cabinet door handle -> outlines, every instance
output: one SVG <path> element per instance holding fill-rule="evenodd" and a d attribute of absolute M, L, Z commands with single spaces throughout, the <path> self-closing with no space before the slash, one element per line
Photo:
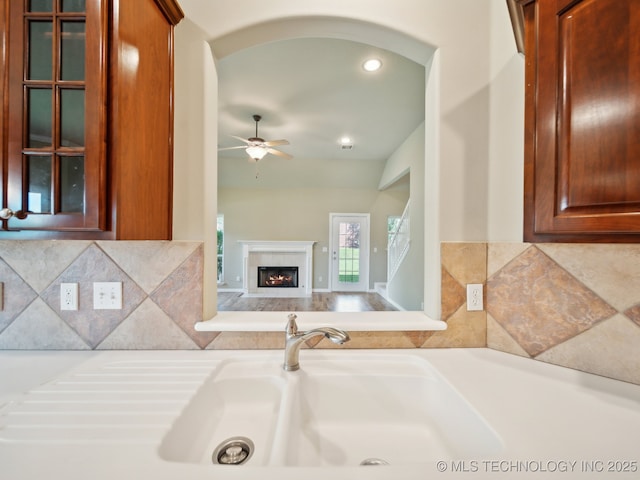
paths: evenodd
<path fill-rule="evenodd" d="M 0 209 L 0 219 L 3 220 L 7 220 L 13 217 L 20 220 L 25 219 L 27 216 L 27 212 L 21 211 L 14 212 L 13 210 L 7 207 Z"/>

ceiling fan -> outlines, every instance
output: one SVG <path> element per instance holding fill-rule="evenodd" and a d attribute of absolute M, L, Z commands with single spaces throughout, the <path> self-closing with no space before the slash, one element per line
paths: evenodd
<path fill-rule="evenodd" d="M 278 140 L 266 141 L 262 138 L 258 136 L 258 123 L 262 117 L 254 113 L 253 118 L 256 124 L 256 129 L 255 136 L 247 139 L 232 135 L 231 136 L 245 143 L 246 145 L 231 147 L 220 148 L 219 151 L 237 149 L 244 149 L 249 156 L 249 162 L 259 162 L 267 153 L 279 156 L 286 159 L 292 159 L 293 157 L 288 154 L 272 148 L 273 146 L 287 145 L 290 143 L 286 140 Z"/>

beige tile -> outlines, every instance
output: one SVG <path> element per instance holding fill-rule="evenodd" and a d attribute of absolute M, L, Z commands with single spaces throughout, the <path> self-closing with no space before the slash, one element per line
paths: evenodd
<path fill-rule="evenodd" d="M 198 249 L 202 249 L 202 242 L 161 241 L 101 241 L 97 244 L 148 294 L 156 288 L 177 268 Z"/>
<path fill-rule="evenodd" d="M 441 261 L 442 265 L 460 284 L 465 285 L 468 283 L 484 283 L 486 279 L 487 243 L 452 243 L 446 242 L 441 244 Z"/>
<path fill-rule="evenodd" d="M 625 381 L 640 384 L 640 356 L 637 349 L 640 344 L 640 327 L 622 315 L 618 315 L 596 325 L 587 331 L 538 355 L 536 359 L 549 363 L 560 365 Z"/>
<path fill-rule="evenodd" d="M 0 349 L 55 350 L 86 350 L 90 347 L 40 299 L 36 299 L 32 304 L 13 321 L 0 335 Z"/>
<path fill-rule="evenodd" d="M 361 349 L 372 348 L 376 349 L 397 348 L 416 348 L 414 342 L 415 338 L 413 338 L 400 331 L 394 332 L 348 332 L 352 340 L 342 345 L 337 345 L 333 344 L 329 341 L 323 341 L 315 348 L 328 348 Z"/>
<path fill-rule="evenodd" d="M 99 350 L 120 350 L 171 349 L 190 350 L 199 348 L 182 329 L 177 326 L 157 305 L 147 298 L 140 306 L 119 325 L 115 329 L 108 337 L 95 348 Z"/>
<path fill-rule="evenodd" d="M 590 328 L 598 322 L 617 314 L 615 310 L 540 251 L 534 247 L 527 250 L 489 279 L 487 287 L 487 311 L 529 355 L 534 356 Z"/>
<path fill-rule="evenodd" d="M 486 347 L 486 314 L 484 311 L 478 312 L 467 312 L 463 306 L 458 311 L 447 320 L 447 330 L 434 332 L 432 336 L 424 342 L 422 348 L 439 348 L 468 347 L 472 348 L 477 347 Z"/>
<path fill-rule="evenodd" d="M 530 357 L 527 353 L 504 329 L 491 315 L 487 315 L 487 347 L 492 349 L 525 357 Z"/>
<path fill-rule="evenodd" d="M 622 311 L 640 302 L 640 245 L 636 244 L 541 244 L 537 246 L 545 253 L 619 311 Z"/>
<path fill-rule="evenodd" d="M 217 337 L 217 333 L 195 331 L 194 324 L 202 320 L 203 257 L 198 249 L 165 279 L 157 289 L 149 297 L 202 349 Z"/>
<path fill-rule="evenodd" d="M 284 332 L 220 332 L 206 347 L 207 350 L 231 350 L 254 349 L 284 349 L 285 338 L 284 337 Z"/>
<path fill-rule="evenodd" d="M 515 258 L 525 251 L 531 245 L 526 243 L 489 243 L 487 251 L 487 277 L 489 278 Z"/>
<path fill-rule="evenodd" d="M 639 304 L 637 305 L 636 305 L 624 312 L 627 317 L 628 317 L 640 326 L 640 304 Z"/>
<path fill-rule="evenodd" d="M 37 293 L 41 292 L 93 242 L 87 241 L 29 241 L 9 240 L 0 242 L 0 257 L 6 261 Z"/>
<path fill-rule="evenodd" d="M 466 288 L 464 287 L 443 267 L 441 274 L 441 318 L 445 321 L 459 309 L 466 301 Z"/>

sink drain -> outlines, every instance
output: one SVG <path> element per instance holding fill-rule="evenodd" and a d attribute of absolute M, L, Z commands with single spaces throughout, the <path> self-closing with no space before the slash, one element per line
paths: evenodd
<path fill-rule="evenodd" d="M 390 464 L 386 461 L 382 459 L 378 458 L 367 458 L 360 463 L 361 466 L 367 466 L 388 465 Z"/>
<path fill-rule="evenodd" d="M 226 440 L 216 448 L 212 455 L 212 461 L 214 464 L 227 465 L 240 465 L 246 463 L 252 455 L 254 450 L 254 445 L 252 441 L 245 437 L 233 437 Z"/>

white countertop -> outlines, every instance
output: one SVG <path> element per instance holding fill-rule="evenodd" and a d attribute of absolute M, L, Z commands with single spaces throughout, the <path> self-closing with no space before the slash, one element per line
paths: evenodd
<path fill-rule="evenodd" d="M 487 349 L 426 349 L 418 350 L 367 350 L 366 353 L 415 354 L 428 360 L 469 401 L 501 437 L 506 448 L 500 455 L 486 459 L 434 462 L 415 467 L 335 467 L 313 468 L 283 467 L 219 467 L 163 461 L 156 452 L 161 439 L 202 382 L 221 360 L 257 354 L 272 356 L 274 362 L 282 361 L 282 351 L 206 351 L 0 352 L 0 479 L 25 480 L 47 478 L 51 480 L 98 479 L 267 479 L 391 479 L 395 480 L 515 478 L 597 478 L 634 479 L 640 477 L 640 386 L 554 366 Z M 328 351 L 306 350 L 300 353 L 303 370 L 305 358 L 326 356 Z M 61 400 L 78 408 L 55 411 Z M 111 371 L 118 382 L 108 380 Z M 536 471 L 521 473 L 526 468 Z"/>

